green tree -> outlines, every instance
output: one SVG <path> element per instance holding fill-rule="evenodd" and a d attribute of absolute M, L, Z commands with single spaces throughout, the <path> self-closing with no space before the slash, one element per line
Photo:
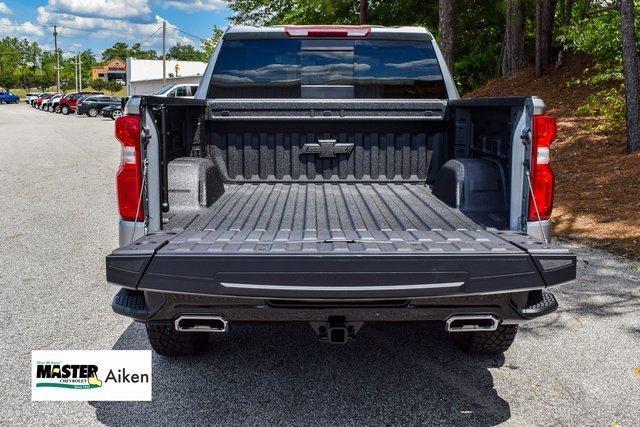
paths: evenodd
<path fill-rule="evenodd" d="M 168 53 L 167 58 L 169 59 L 185 61 L 200 61 L 204 62 L 208 59 L 205 52 L 198 50 L 193 46 L 188 44 L 184 45 L 179 42 L 171 48 Z"/>
<path fill-rule="evenodd" d="M 204 62 L 208 62 L 209 59 L 212 55 L 215 48 L 222 37 L 224 30 L 214 25 L 212 33 L 212 37 L 211 37 L 203 42 L 202 46 L 204 53 Z"/>
<path fill-rule="evenodd" d="M 112 59 L 117 58 L 126 59 L 129 55 L 129 47 L 127 43 L 121 42 L 117 42 L 112 46 L 105 49 L 102 54 L 102 61 L 106 62 Z"/>
<path fill-rule="evenodd" d="M 83 87 L 87 85 L 84 82 L 88 82 L 91 78 L 92 74 L 91 73 L 91 68 L 97 64 L 94 52 L 90 49 L 85 50 L 80 53 L 81 61 L 81 73 L 83 81 Z"/>
<path fill-rule="evenodd" d="M 67 92 L 75 88 L 75 80 L 67 78 L 61 78 L 60 85 L 61 91 L 63 92 Z"/>
<path fill-rule="evenodd" d="M 111 80 L 104 82 L 104 88 L 102 89 L 109 91 L 112 95 L 116 92 L 120 91 L 123 87 L 122 84 L 112 80 Z"/>
<path fill-rule="evenodd" d="M 17 86 L 18 81 L 17 80 L 12 72 L 8 71 L 4 71 L 0 73 L 0 88 L 9 89 Z"/>
<path fill-rule="evenodd" d="M 134 43 L 128 51 L 127 55 L 124 59 L 127 57 L 132 57 L 138 59 L 159 59 L 157 52 L 154 50 L 143 50 L 141 47 L 141 43 Z"/>
<path fill-rule="evenodd" d="M 106 89 L 106 84 L 107 82 L 101 79 L 94 79 L 96 80 L 92 80 L 89 82 L 89 86 L 96 91 L 102 91 Z"/>
<path fill-rule="evenodd" d="M 157 59 L 158 57 L 156 50 L 143 50 L 140 43 L 133 43 L 130 48 L 127 43 L 121 42 L 116 42 L 114 45 L 104 50 L 102 54 L 102 61 L 105 62 L 115 58 L 119 58 L 124 60 L 128 57 L 131 57 L 139 59 Z"/>
<path fill-rule="evenodd" d="M 30 72 L 25 72 L 20 75 L 18 84 L 22 89 L 27 90 L 33 88 L 38 87 L 38 76 L 34 72 L 28 71 Z"/>
<path fill-rule="evenodd" d="M 16 72 L 24 63 L 24 53 L 25 45 L 29 42 L 13 37 L 6 37 L 0 40 L 0 87 L 8 89 L 17 85 Z"/>
<path fill-rule="evenodd" d="M 55 76 L 51 74 L 40 74 L 36 75 L 34 80 L 35 84 L 35 86 L 39 88 L 43 92 L 55 85 Z"/>

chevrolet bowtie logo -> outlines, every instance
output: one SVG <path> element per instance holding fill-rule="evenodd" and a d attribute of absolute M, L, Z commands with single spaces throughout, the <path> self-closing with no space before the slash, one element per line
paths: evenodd
<path fill-rule="evenodd" d="M 354 145 L 353 143 L 339 143 L 334 139 L 324 139 L 319 141 L 316 143 L 307 143 L 302 146 L 302 154 L 316 154 L 322 158 L 335 158 L 337 154 L 350 154 L 353 149 Z"/>

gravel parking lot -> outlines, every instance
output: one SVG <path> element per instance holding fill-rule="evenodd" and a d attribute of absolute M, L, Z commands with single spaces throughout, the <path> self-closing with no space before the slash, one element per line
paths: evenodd
<path fill-rule="evenodd" d="M 119 146 L 113 137 L 113 120 L 43 113 L 24 105 L 0 105 L 0 231 L 3 238 L 0 254 L 1 312 L 5 321 L 5 338 L 0 340 L 3 374 L 0 384 L 0 424 L 220 424 L 451 424 L 492 425 L 497 424 L 636 425 L 640 423 L 640 262 L 577 246 L 579 258 L 579 280 L 555 292 L 562 307 L 557 313 L 524 326 L 511 350 L 501 357 L 479 357 L 458 353 L 440 326 L 365 325 L 357 342 L 341 347 L 317 343 L 309 325 L 232 327 L 230 334 L 211 341 L 208 352 L 198 357 L 172 360 L 153 355 L 153 402 L 30 402 L 30 351 L 36 349 L 148 349 L 144 328 L 112 313 L 110 305 L 115 289 L 104 281 L 104 255 L 117 246 L 117 209 L 115 199 L 114 175 L 119 159 Z"/>

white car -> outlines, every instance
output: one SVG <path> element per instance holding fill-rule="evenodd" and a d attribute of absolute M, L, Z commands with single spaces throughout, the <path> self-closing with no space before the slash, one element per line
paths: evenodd
<path fill-rule="evenodd" d="M 59 104 L 59 100 L 61 99 L 63 95 L 61 94 L 57 94 L 43 103 L 42 106 L 42 110 L 45 111 L 50 112 L 54 112 L 55 108 L 55 106 Z"/>
<path fill-rule="evenodd" d="M 156 96 L 168 97 L 193 98 L 198 88 L 198 84 L 174 84 L 172 85 L 168 85 L 162 88 L 153 94 Z"/>
<path fill-rule="evenodd" d="M 59 112 L 59 105 L 60 101 L 64 95 L 58 95 L 54 97 L 53 97 L 49 103 L 48 104 L 48 112 Z M 55 110 L 58 108 L 58 111 Z"/>
<path fill-rule="evenodd" d="M 24 101 L 26 104 L 30 104 L 31 101 L 35 99 L 37 99 L 40 94 L 38 93 L 27 93 L 25 96 Z"/>

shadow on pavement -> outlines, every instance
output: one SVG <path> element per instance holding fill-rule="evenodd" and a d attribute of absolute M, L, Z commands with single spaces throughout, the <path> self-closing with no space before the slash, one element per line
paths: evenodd
<path fill-rule="evenodd" d="M 93 402 L 98 421 L 110 425 L 153 424 L 262 424 L 281 423 L 304 424 L 350 424 L 451 423 L 467 425 L 493 425 L 510 419 L 510 405 L 496 394 L 489 368 L 498 368 L 504 364 L 504 356 L 473 356 L 458 352 L 440 325 L 424 325 L 366 324 L 361 331 L 357 341 L 343 346 L 333 346 L 317 342 L 311 328 L 306 324 L 234 326 L 228 335 L 213 337 L 206 352 L 196 357 L 173 359 L 153 355 L 153 402 Z M 127 328 L 113 348 L 118 349 L 137 349 L 148 348 L 144 326 L 134 323 Z"/>

